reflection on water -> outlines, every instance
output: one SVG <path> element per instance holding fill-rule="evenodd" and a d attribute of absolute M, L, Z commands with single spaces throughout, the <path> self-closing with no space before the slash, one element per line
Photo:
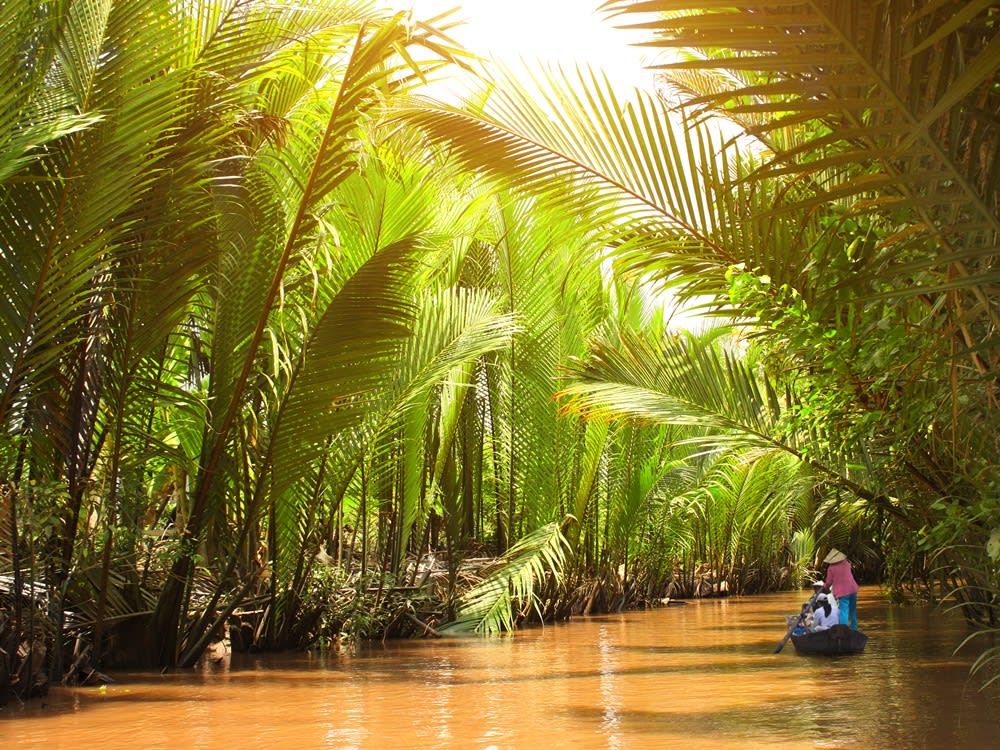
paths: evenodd
<path fill-rule="evenodd" d="M 0 746 L 23 748 L 215 748 L 260 746 L 270 748 L 477 748 L 486 749 L 563 748 L 811 748 L 883 750 L 989 748 L 1000 745 L 1000 694 L 979 692 L 979 681 L 967 675 L 972 655 L 952 655 L 966 631 L 960 620 L 925 608 L 890 608 L 875 590 L 863 590 L 859 604 L 860 626 L 871 637 L 864 655 L 833 658 L 797 656 L 790 642 L 780 654 L 771 653 L 784 634 L 782 614 L 798 611 L 803 593 L 693 603 L 661 610 L 589 618 L 521 633 L 512 638 L 411 641 L 371 647 L 352 657 L 293 655 L 234 658 L 229 666 L 167 675 L 116 675 L 120 682 L 105 689 L 57 689 L 46 700 L 0 710 Z"/>

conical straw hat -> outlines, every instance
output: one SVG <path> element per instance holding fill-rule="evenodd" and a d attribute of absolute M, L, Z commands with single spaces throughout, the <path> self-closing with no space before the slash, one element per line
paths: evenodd
<path fill-rule="evenodd" d="M 846 555 L 842 552 L 835 548 L 833 548 L 825 558 L 823 562 L 826 564 L 833 564 L 842 561 L 846 559 Z"/>

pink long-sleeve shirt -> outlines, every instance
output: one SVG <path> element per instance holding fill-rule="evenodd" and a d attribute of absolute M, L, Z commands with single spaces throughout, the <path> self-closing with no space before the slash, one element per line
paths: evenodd
<path fill-rule="evenodd" d="M 836 563 L 830 564 L 826 572 L 825 579 L 826 586 L 829 586 L 836 597 L 842 597 L 855 593 L 859 590 L 859 586 L 853 576 L 850 562 L 846 559 Z"/>

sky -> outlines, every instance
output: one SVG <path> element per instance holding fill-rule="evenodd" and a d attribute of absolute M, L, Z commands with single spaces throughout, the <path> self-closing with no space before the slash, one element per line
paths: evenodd
<path fill-rule="evenodd" d="M 633 32 L 614 28 L 612 21 L 595 12 L 603 0 L 390 0 L 388 6 L 403 10 L 412 10 L 417 19 L 424 20 L 455 7 L 461 9 L 450 17 L 468 22 L 450 33 L 453 38 L 468 49 L 484 57 L 491 56 L 514 67 L 521 61 L 558 63 L 570 68 L 574 63 L 586 63 L 602 69 L 616 83 L 646 86 L 652 76 L 642 68 L 642 50 L 630 46 L 628 42 L 637 38 Z"/>

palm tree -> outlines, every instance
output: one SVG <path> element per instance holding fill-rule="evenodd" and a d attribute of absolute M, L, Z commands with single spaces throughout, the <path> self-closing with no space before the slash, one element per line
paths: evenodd
<path fill-rule="evenodd" d="M 5 446 L 5 477 L 16 484 L 28 478 L 65 484 L 66 493 L 51 510 L 61 521 L 49 527 L 46 562 L 56 601 L 66 597 L 86 494 L 97 471 L 108 472 L 110 510 L 105 529 L 115 528 L 127 467 L 122 457 L 156 449 L 142 433 L 153 402 L 163 393 L 154 374 L 163 359 L 165 336 L 184 317 L 212 256 L 186 217 L 202 215 L 208 206 L 201 184 L 212 176 L 204 144 L 220 138 L 224 126 L 195 107 L 196 92 L 184 70 L 170 67 L 183 48 L 185 21 L 161 3 L 11 3 L 4 6 L 9 20 L 38 25 L 21 37 L 6 25 L 4 38 L 23 44 L 12 59 L 22 71 L 6 91 L 8 146 L 29 146 L 7 160 L 0 228 L 5 303 L 1 345 L 6 353 L 0 419 L 12 441 Z M 134 411 L 117 409 L 124 403 L 135 404 Z M 171 290 L 166 294 L 149 294 L 152 289 Z M 178 139 L 186 129 L 192 141 Z"/>
<path fill-rule="evenodd" d="M 382 572 L 400 576 L 414 536 L 419 540 L 429 512 L 423 467 L 435 399 L 454 383 L 464 394 L 468 373 L 478 358 L 504 347 L 517 328 L 511 316 L 498 311 L 496 299 L 475 290 L 435 287 L 430 281 L 451 258 L 452 242 L 435 248 L 436 223 L 455 229 L 454 218 L 436 202 L 445 191 L 427 167 L 413 160 L 388 175 L 375 163 L 332 194 L 337 204 L 326 217 L 337 225 L 341 252 L 372 252 L 372 259 L 386 255 L 396 233 L 415 240 L 421 251 L 421 267 L 410 267 L 404 288 L 411 315 L 404 340 L 377 363 L 385 376 L 379 388 L 370 391 L 364 403 L 364 417 L 355 430 L 341 428 L 330 433 L 340 449 L 350 446 L 350 453 L 333 456 L 315 422 L 318 407 L 312 395 L 344 378 L 343 391 L 371 364 L 351 359 L 332 367 L 333 359 L 324 350 L 361 335 L 367 339 L 388 316 L 371 289 L 350 290 L 346 284 L 328 310 L 343 310 L 336 336 L 326 339 L 324 319 L 315 329 L 325 340 L 302 351 L 303 363 L 324 361 L 324 369 L 311 373 L 306 363 L 301 374 L 308 382 L 291 381 L 286 403 L 275 417 L 271 440 L 276 440 L 270 491 L 274 503 L 285 491 L 289 496 L 275 508 L 271 583 L 289 579 L 294 566 L 296 576 L 290 589 L 298 598 L 309 572 L 302 555 L 314 548 L 317 507 L 315 493 L 291 494 L 296 477 L 287 474 L 286 467 L 306 465 L 311 458 L 299 455 L 304 445 L 314 445 L 315 459 L 330 465 L 328 481 L 346 482 L 363 460 L 371 462 L 370 480 L 392 488 L 385 500 L 391 515 L 391 532 L 383 538 Z M 301 410 L 289 430 L 277 422 L 293 409 Z M 384 269 L 376 267 L 368 284 L 384 283 Z M 294 619 L 294 608 L 283 613 L 286 631 Z M 303 444 L 303 434 L 315 433 L 318 439 Z M 366 272 L 361 268 L 347 284 L 352 285 Z M 368 348 L 367 358 L 378 353 Z"/>
<path fill-rule="evenodd" d="M 586 439 L 587 431 L 575 416 L 561 414 L 553 397 L 562 378 L 562 369 L 570 356 L 583 354 L 585 337 L 601 318 L 605 288 L 597 265 L 583 260 L 589 240 L 570 217 L 486 184 L 491 195 L 477 240 L 465 256 L 458 283 L 489 291 L 520 326 L 504 349 L 483 358 L 475 386 L 475 411 L 467 408 L 463 421 L 452 423 L 460 429 L 461 442 L 444 429 L 434 475 L 448 527 L 452 588 L 460 557 L 477 535 L 483 541 L 492 536 L 495 551 L 509 562 L 460 603 L 457 621 L 482 630 L 504 629 L 532 611 L 528 603 L 535 594 L 530 578 L 553 562 L 562 570 L 565 559 L 561 548 L 566 517 L 580 503 L 586 505 L 604 442 Z"/>
<path fill-rule="evenodd" d="M 766 147 L 758 169 L 748 175 L 750 185 L 775 178 L 809 188 L 787 190 L 762 217 L 825 215 L 828 230 L 800 244 L 782 276 L 773 275 L 774 266 L 747 262 L 747 270 L 771 275 L 770 288 L 749 303 L 750 313 L 779 330 L 780 366 L 826 370 L 826 377 L 812 375 L 799 381 L 817 391 L 832 387 L 836 396 L 811 401 L 841 433 L 861 437 L 883 473 L 881 482 L 908 507 L 916 522 L 936 524 L 939 546 L 950 549 L 944 568 L 958 563 L 969 599 L 990 598 L 984 547 L 995 505 L 990 487 L 997 479 L 987 456 L 995 453 L 997 390 L 991 375 L 999 360 L 992 342 L 998 319 L 994 264 L 1000 231 L 1000 196 L 997 119 L 1000 54 L 995 6 L 973 2 L 807 3 L 788 13 L 768 2 L 693 11 L 673 2 L 609 2 L 603 7 L 613 13 L 645 13 L 652 46 L 681 53 L 664 62 L 664 85 L 696 112 L 723 112 L 739 122 Z M 962 512 L 939 515 L 941 500 Z M 782 281 L 800 300 L 782 299 Z"/>
<path fill-rule="evenodd" d="M 595 73 L 541 75 L 542 103 L 534 108 L 524 86 L 501 74 L 484 113 L 425 102 L 401 114 L 472 165 L 576 212 L 604 237 L 620 270 L 674 286 L 679 297 L 709 314 L 735 318 L 762 347 L 773 390 L 760 391 L 767 381 L 696 346 L 667 359 L 675 389 L 639 394 L 659 367 L 603 382 L 597 371 L 629 363 L 633 346 L 596 348 L 588 384 L 574 390 L 600 415 L 610 403 L 621 416 L 712 425 L 703 442 L 746 440 L 780 445 L 807 459 L 821 483 L 859 497 L 877 540 L 904 540 L 908 551 L 890 556 L 918 564 L 929 551 L 970 618 L 993 621 L 995 596 L 985 544 L 995 516 L 997 410 L 995 333 L 998 316 L 994 268 L 998 237 L 997 72 L 1000 60 L 995 7 L 977 2 L 880 4 L 816 2 L 790 8 L 766 2 L 692 9 L 689 3 L 618 1 L 602 6 L 650 32 L 649 44 L 674 54 L 662 62 L 659 96 L 638 93 L 626 101 Z M 714 126 L 720 116 L 741 127 L 741 136 Z M 892 570 L 910 575 L 915 568 L 895 561 Z M 934 529 L 927 539 L 912 534 L 918 528 Z M 885 533 L 885 518 L 901 529 Z"/>
<path fill-rule="evenodd" d="M 150 603 L 109 596 L 123 569 L 132 584 L 143 523 L 143 487 L 149 474 L 180 464 L 158 511 L 174 500 L 182 537 L 175 545 L 175 562 L 155 608 L 149 653 L 171 664 L 180 656 L 178 629 L 190 595 L 195 555 L 230 543 L 226 519 L 237 517 L 254 529 L 272 461 L 250 465 L 243 460 L 255 451 L 266 399 L 266 351 L 278 378 L 289 371 L 302 392 L 319 378 L 323 387 L 277 415 L 287 430 L 319 399 L 321 419 L 309 419 L 295 458 L 307 465 L 322 452 L 324 436 L 363 417 L 361 394 L 384 381 L 379 351 L 396 351 L 411 322 L 407 268 L 421 249 L 415 239 L 402 237 L 368 265 L 346 270 L 337 283 L 354 291 L 313 315 L 318 329 L 291 336 L 282 296 L 315 258 L 327 229 L 320 220 L 330 192 L 357 168 L 360 126 L 383 102 L 437 65 L 414 62 L 403 47 L 423 45 L 438 57 L 452 54 L 429 27 L 374 10 L 366 3 L 161 2 L 157 0 L 56 4 L 24 1 L 4 5 L 4 39 L 15 45 L 13 30 L 37 23 L 11 51 L 18 74 L 4 91 L 3 156 L 4 191 L 0 225 L 5 302 L 2 335 L 6 356 L 0 415 L 12 443 L 3 445 L 5 479 L 48 478 L 67 487 L 53 502 L 62 528 L 48 536 L 50 582 L 64 598 L 72 587 L 100 623 L 114 599 L 115 617 L 142 612 Z M 343 318 L 368 312 L 368 335 L 354 335 L 306 360 L 305 372 L 342 367 L 362 348 L 369 362 L 345 381 L 301 374 L 301 356 L 348 329 Z M 83 558 L 75 561 L 80 520 L 97 511 L 103 538 L 88 539 Z M 167 426 L 161 421 L 164 402 L 179 406 Z M 202 617 L 187 646 L 197 643 L 208 620 Z M 89 489 L 109 488 L 93 509 Z M 94 576 L 94 548 L 103 550 Z M 124 521 L 132 537 L 117 531 Z"/>
<path fill-rule="evenodd" d="M 411 30 L 402 16 L 382 17 L 352 8 L 346 17 L 317 5 L 319 27 L 301 26 L 314 9 L 261 6 L 259 24 L 242 22 L 239 40 L 255 39 L 259 49 L 277 39 L 294 40 L 309 31 L 305 46 L 293 42 L 282 54 L 272 54 L 262 77 L 250 90 L 258 119 L 288 123 L 287 127 L 251 143 L 250 156 L 218 194 L 222 210 L 216 239 L 225 250 L 220 257 L 217 312 L 213 321 L 210 389 L 206 399 L 208 422 L 181 544 L 200 541 L 227 505 L 231 441 L 258 386 L 261 344 L 280 333 L 271 326 L 282 318 L 281 299 L 293 268 L 312 263 L 316 250 L 332 239 L 321 217 L 330 204 L 330 193 L 358 168 L 360 127 L 385 98 L 404 90 L 423 74 L 403 48 L 424 44 L 433 50 L 433 30 Z M 269 493 L 271 506 L 270 555 L 276 555 L 278 523 L 275 504 L 310 462 L 320 457 L 329 435 L 362 422 L 372 393 L 383 385 L 391 372 L 388 367 L 411 324 L 412 268 L 420 246 L 413 237 L 401 236 L 395 241 L 369 243 L 332 278 L 336 286 L 320 291 L 314 325 L 293 335 L 287 363 L 275 362 L 279 391 L 279 411 L 269 415 L 270 438 L 254 466 L 257 475 L 243 523 L 253 520 Z M 219 588 L 195 627 L 182 638 L 181 624 L 194 568 L 190 546 L 177 559 L 159 599 L 150 636 L 162 663 L 191 662 L 204 644 Z M 241 598 L 236 594 L 223 610 L 230 611 Z M 275 600 L 277 578 L 271 577 L 271 600 Z"/>

